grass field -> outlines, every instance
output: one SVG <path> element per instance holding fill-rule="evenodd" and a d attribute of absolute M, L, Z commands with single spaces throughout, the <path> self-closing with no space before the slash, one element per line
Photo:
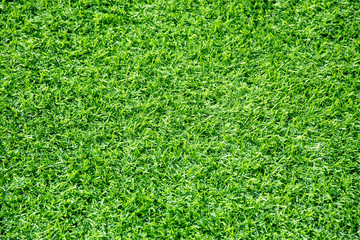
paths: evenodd
<path fill-rule="evenodd" d="M 114 0 L 1 0 L 0 9 L 0 239 L 328 239 L 359 239 L 360 232 L 360 1 L 342 0 L 227 0 L 220 1 L 164 0 L 147 1 Z"/>

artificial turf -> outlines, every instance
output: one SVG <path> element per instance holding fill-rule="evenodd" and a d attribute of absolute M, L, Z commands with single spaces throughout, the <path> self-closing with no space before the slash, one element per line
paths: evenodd
<path fill-rule="evenodd" d="M 342 0 L 225 0 L 221 1 L 163 0 L 148 1 L 112 0 L 1 0 L 0 9 L 0 239 L 329 239 L 357 239 L 360 235 L 360 76 L 360 1 Z"/>

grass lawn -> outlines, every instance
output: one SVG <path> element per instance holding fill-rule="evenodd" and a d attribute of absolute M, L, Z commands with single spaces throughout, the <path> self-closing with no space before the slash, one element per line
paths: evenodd
<path fill-rule="evenodd" d="M 96 0 L 0 0 L 0 239 L 293 239 L 360 239 L 360 1 L 344 0 Z"/>

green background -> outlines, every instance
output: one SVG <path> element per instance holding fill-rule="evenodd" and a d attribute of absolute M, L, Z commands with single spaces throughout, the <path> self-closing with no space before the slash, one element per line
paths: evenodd
<path fill-rule="evenodd" d="M 0 11 L 0 239 L 296 239 L 357 239 L 360 234 L 360 136 L 360 2 L 347 0 L 189 1 L 55 0 L 2 1 Z"/>

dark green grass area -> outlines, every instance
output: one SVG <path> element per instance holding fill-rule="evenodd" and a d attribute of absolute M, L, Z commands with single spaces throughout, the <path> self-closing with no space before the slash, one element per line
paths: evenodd
<path fill-rule="evenodd" d="M 344 0 L 251 0 L 208 1 L 162 0 L 151 1 L 109 0 L 1 0 L 0 10 L 0 239 L 328 239 L 358 239 L 360 235 L 360 1 Z"/>

